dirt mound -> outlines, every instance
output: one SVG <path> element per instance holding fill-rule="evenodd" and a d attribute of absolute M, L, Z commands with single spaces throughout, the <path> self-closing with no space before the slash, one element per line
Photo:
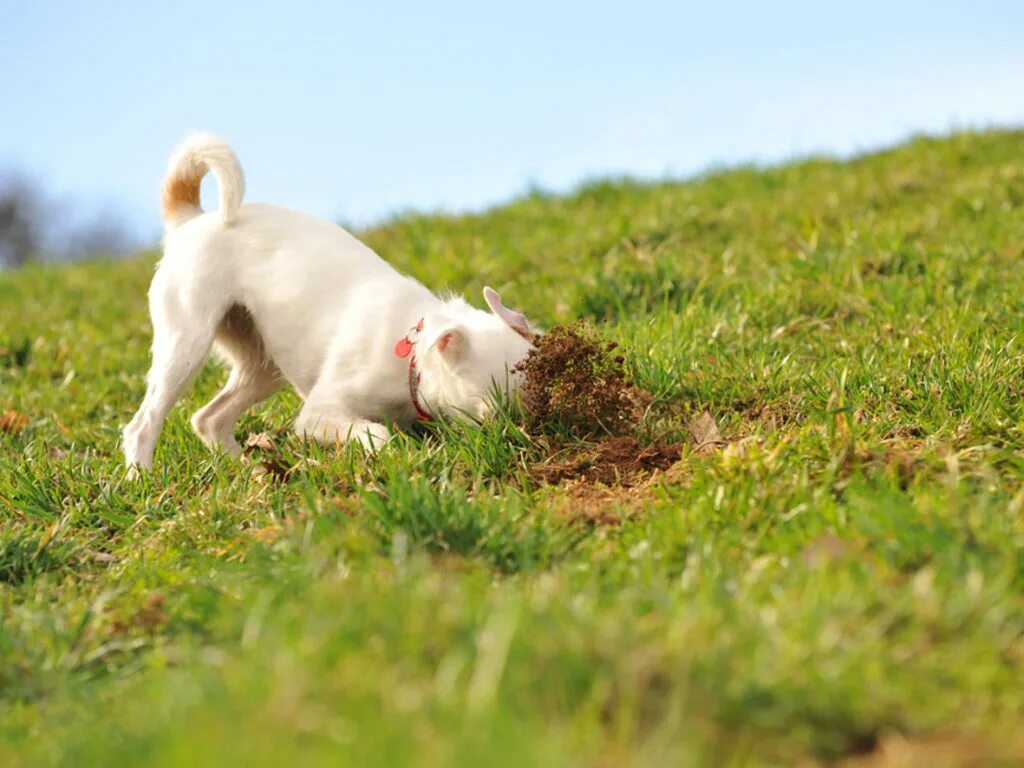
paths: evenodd
<path fill-rule="evenodd" d="M 544 447 L 542 459 L 527 468 L 532 479 L 544 485 L 564 484 L 577 490 L 582 485 L 626 489 L 637 488 L 657 472 L 667 470 L 681 459 L 682 445 L 674 442 L 643 442 L 637 437 L 639 424 L 652 406 L 653 396 L 630 382 L 624 360 L 615 343 L 603 340 L 587 325 L 580 323 L 570 326 L 556 326 L 539 338 L 534 348 L 516 370 L 523 375 L 521 397 L 529 425 L 544 436 L 537 442 Z M 710 414 L 704 413 L 690 425 L 696 451 L 702 454 L 716 449 L 724 443 Z"/>
<path fill-rule="evenodd" d="M 524 375 L 521 393 L 522 402 L 531 419 L 547 428 L 560 426 L 579 436 L 590 436 L 599 434 L 622 435 L 629 433 L 638 425 L 652 399 L 651 394 L 632 385 L 626 375 L 624 358 L 616 352 L 617 344 L 599 339 L 586 325 L 579 324 L 572 326 L 556 326 L 539 338 L 534 348 L 516 370 Z"/>

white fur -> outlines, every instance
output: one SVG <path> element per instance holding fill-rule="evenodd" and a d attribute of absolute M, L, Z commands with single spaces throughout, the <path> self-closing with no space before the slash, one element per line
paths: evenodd
<path fill-rule="evenodd" d="M 150 468 L 156 441 L 166 415 L 199 370 L 214 345 L 233 367 L 227 383 L 217 397 L 192 417 L 192 425 L 206 444 L 237 454 L 240 450 L 233 433 L 235 421 L 246 409 L 275 393 L 287 381 L 306 401 L 294 425 L 298 433 L 329 444 L 355 438 L 372 449 L 389 439 L 388 425 L 408 426 L 416 416 L 408 388 L 408 360 L 395 357 L 394 346 L 422 317 L 425 326 L 415 346 L 421 403 L 434 414 L 481 420 L 490 411 L 493 386 L 514 389 L 517 380 L 511 369 L 528 354 L 532 333 L 525 324 L 471 307 L 460 298 L 440 299 L 415 280 L 397 272 L 360 241 L 336 225 L 302 213 L 268 205 L 240 204 L 244 185 L 240 166 L 228 145 L 212 136 L 192 136 L 173 157 L 166 184 L 212 170 L 220 184 L 220 212 L 204 213 L 190 204 L 167 211 L 164 255 L 148 292 L 153 328 L 152 363 L 144 402 L 123 433 L 127 464 Z"/>

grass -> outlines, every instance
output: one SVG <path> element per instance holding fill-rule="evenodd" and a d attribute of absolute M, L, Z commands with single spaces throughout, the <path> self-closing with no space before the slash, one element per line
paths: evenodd
<path fill-rule="evenodd" d="M 621 345 L 637 381 L 678 414 L 644 425 L 654 437 L 684 439 L 688 418 L 709 409 L 730 445 L 711 456 L 687 448 L 679 465 L 631 493 L 537 486 L 526 472 L 538 450 L 507 413 L 480 429 L 443 424 L 373 457 L 305 445 L 285 433 L 299 401 L 286 394 L 244 417 L 239 433 L 270 432 L 288 472 L 260 479 L 247 466 L 203 450 L 186 418 L 216 390 L 225 374 L 211 365 L 165 427 L 152 475 L 131 483 L 120 466 L 119 431 L 141 398 L 149 338 L 144 298 L 155 255 L 125 262 L 30 268 L 0 277 L 0 414 L 0 501 L 0 761 L 5 765 L 762 765 L 867 764 L 1014 765 L 1024 757 L 1024 132 L 996 131 L 920 140 L 847 162 L 813 159 L 769 169 L 740 168 L 681 183 L 599 182 L 560 198 L 539 193 L 477 216 L 406 216 L 360 235 L 383 256 L 430 285 L 477 292 L 488 283 L 542 325 L 586 318 Z M 606 512 L 597 523 L 585 513 L 596 503 Z"/>

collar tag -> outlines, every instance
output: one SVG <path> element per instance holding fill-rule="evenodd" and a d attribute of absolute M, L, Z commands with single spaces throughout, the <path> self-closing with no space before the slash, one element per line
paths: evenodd
<path fill-rule="evenodd" d="M 409 356 L 413 349 L 413 344 L 406 338 L 401 338 L 396 344 L 394 350 L 395 355 L 400 358 L 405 358 Z"/>
<path fill-rule="evenodd" d="M 412 327 L 407 334 L 395 344 L 394 353 L 398 358 L 407 358 L 412 352 L 419 335 L 423 328 L 423 319 L 421 318 L 416 326 Z"/>

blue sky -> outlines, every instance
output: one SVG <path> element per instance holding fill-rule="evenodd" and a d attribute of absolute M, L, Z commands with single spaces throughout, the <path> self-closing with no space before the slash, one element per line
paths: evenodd
<path fill-rule="evenodd" d="M 257 2 L 8 2 L 0 8 L 0 168 L 16 167 L 36 176 L 50 192 L 89 210 L 116 210 L 144 238 L 158 234 L 157 191 L 171 149 L 192 129 L 214 130 L 233 144 L 247 172 L 248 200 L 274 202 L 360 225 L 402 210 L 474 210 L 512 197 L 533 185 L 561 191 L 588 177 L 624 173 L 646 176 L 685 175 L 716 165 L 821 152 L 844 154 L 895 142 L 913 132 L 943 132 L 955 127 L 1024 124 L 1024 2 L 699 3 L 631 2 L 404 3 L 297 0 L 277 5 Z"/>

